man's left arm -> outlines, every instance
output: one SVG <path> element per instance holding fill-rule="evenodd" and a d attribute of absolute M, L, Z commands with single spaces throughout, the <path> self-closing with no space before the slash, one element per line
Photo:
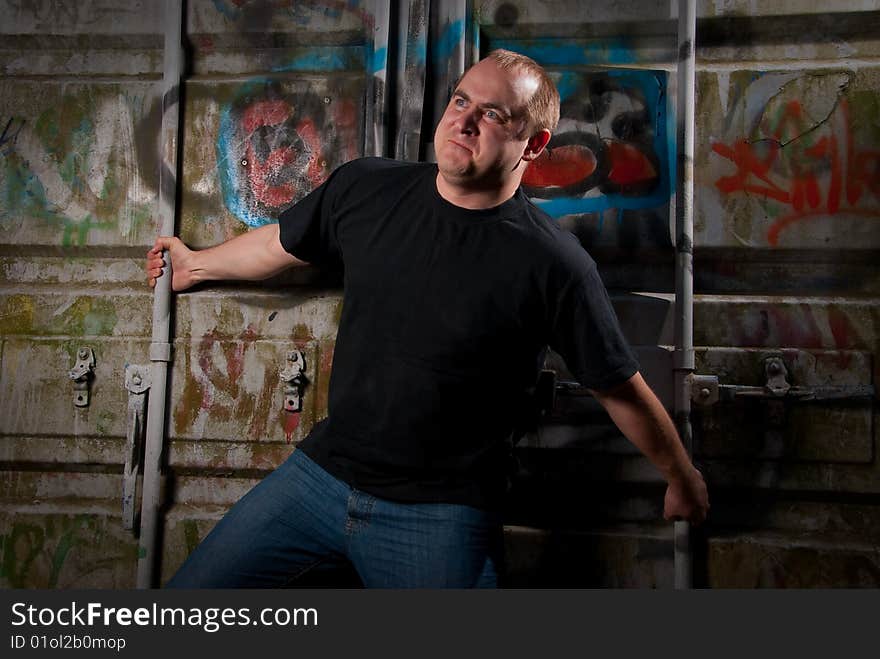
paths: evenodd
<path fill-rule="evenodd" d="M 658 468 L 668 484 L 664 502 L 664 519 L 683 519 L 697 525 L 705 520 L 709 507 L 707 488 L 701 473 L 695 468 L 682 443 L 673 422 L 663 406 L 640 374 L 636 374 L 623 383 L 607 390 L 592 392 L 624 435 Z"/>

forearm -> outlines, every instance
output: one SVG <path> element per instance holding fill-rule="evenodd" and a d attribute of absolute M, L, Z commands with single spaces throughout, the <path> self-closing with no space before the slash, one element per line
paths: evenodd
<path fill-rule="evenodd" d="M 608 392 L 593 392 L 621 431 L 658 469 L 666 480 L 670 482 L 687 478 L 694 468 L 692 463 L 680 439 L 674 424 L 665 409 L 640 374 L 636 373 L 630 380 Z"/>
<path fill-rule="evenodd" d="M 214 247 L 194 252 L 190 263 L 186 264 L 194 281 L 233 280 L 261 280 L 277 274 L 289 267 L 305 263 L 284 251 L 279 239 L 279 228 L 277 224 L 271 224 L 250 231 Z"/>

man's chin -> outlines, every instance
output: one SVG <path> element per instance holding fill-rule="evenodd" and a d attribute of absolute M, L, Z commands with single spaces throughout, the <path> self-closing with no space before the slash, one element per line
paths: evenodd
<path fill-rule="evenodd" d="M 449 162 L 438 161 L 438 169 L 441 175 L 448 181 L 458 183 L 468 180 L 472 177 L 473 173 L 472 167 L 468 165 L 447 163 Z"/>

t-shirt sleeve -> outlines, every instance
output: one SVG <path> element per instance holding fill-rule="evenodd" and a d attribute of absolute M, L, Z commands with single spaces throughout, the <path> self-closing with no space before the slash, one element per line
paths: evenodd
<path fill-rule="evenodd" d="M 562 356 L 568 368 L 581 384 L 595 390 L 605 390 L 625 381 L 638 371 L 639 365 L 634 353 L 623 334 L 606 289 L 598 273 L 595 262 L 585 252 L 575 268 L 568 268 L 551 305 L 549 346 Z"/>
<path fill-rule="evenodd" d="M 279 218 L 280 242 L 285 250 L 302 261 L 319 266 L 339 266 L 342 262 L 342 255 L 337 233 L 337 218 L 334 212 L 335 203 L 341 184 L 343 165 L 332 173 L 327 180 L 294 205 L 282 212 Z"/>

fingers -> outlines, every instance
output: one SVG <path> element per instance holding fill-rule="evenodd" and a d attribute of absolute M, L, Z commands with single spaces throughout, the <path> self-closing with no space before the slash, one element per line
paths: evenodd
<path fill-rule="evenodd" d="M 668 521 L 686 521 L 694 525 L 702 524 L 707 518 L 710 506 L 705 490 L 694 493 L 682 492 L 669 487 L 664 503 L 663 518 Z"/>
<path fill-rule="evenodd" d="M 156 285 L 158 278 L 161 277 L 164 272 L 161 268 L 156 269 L 148 271 L 148 285 L 153 289 Z"/>
<path fill-rule="evenodd" d="M 147 275 L 147 281 L 150 288 L 154 288 L 158 278 L 164 274 L 165 260 L 163 256 L 163 252 L 171 248 L 174 238 L 165 236 L 159 236 L 152 247 L 146 253 L 146 257 L 145 271 Z"/>
<path fill-rule="evenodd" d="M 172 246 L 176 238 L 172 236 L 158 236 L 152 248 L 149 250 L 148 255 L 152 253 L 160 253 L 161 251 L 171 249 Z"/>

